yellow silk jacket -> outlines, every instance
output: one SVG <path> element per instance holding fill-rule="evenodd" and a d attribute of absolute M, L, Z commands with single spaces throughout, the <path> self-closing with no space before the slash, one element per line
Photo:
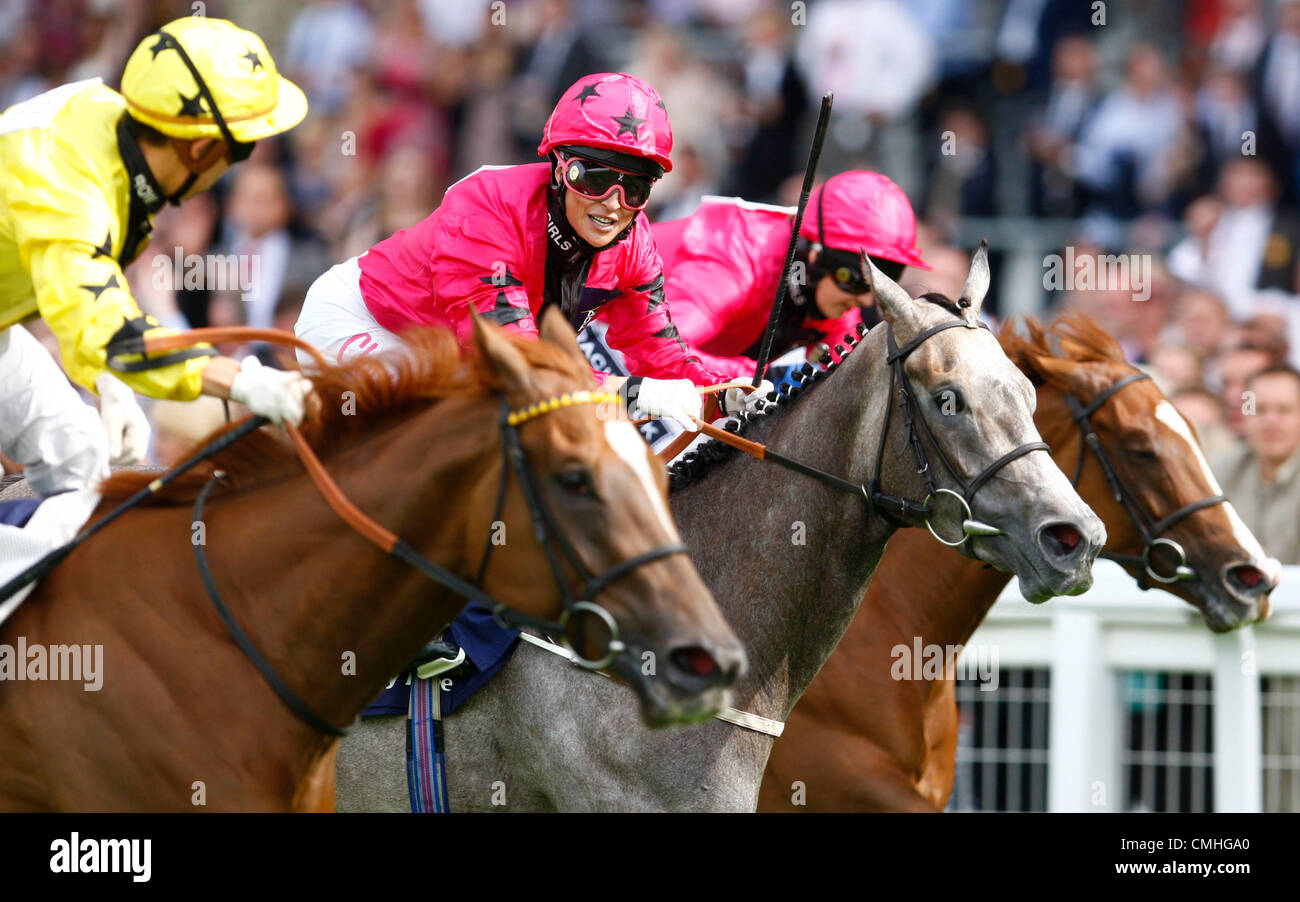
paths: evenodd
<path fill-rule="evenodd" d="M 153 217 L 165 201 L 136 144 L 119 124 L 126 106 L 123 97 L 96 79 L 67 84 L 9 108 L 0 117 L 0 330 L 38 314 L 45 320 L 59 341 L 64 368 L 74 381 L 89 388 L 107 367 L 110 341 L 118 362 L 136 370 L 113 372 L 137 392 L 160 399 L 190 400 L 198 396 L 207 357 L 198 356 L 165 365 L 123 350 L 142 335 L 171 334 L 150 317 L 143 316 L 131 294 L 122 270 L 146 246 Z"/>

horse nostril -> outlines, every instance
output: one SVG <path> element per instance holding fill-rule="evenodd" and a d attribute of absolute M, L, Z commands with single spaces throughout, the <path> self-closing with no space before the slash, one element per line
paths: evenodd
<path fill-rule="evenodd" d="M 1078 529 L 1072 525 L 1065 523 L 1051 525 L 1044 528 L 1042 534 L 1047 540 L 1047 547 L 1056 554 L 1063 557 L 1070 555 L 1080 544 L 1082 537 Z"/>
<path fill-rule="evenodd" d="M 1254 594 L 1270 589 L 1266 575 L 1261 570 L 1250 564 L 1241 564 L 1229 568 L 1226 574 L 1230 587 L 1245 594 Z"/>
<path fill-rule="evenodd" d="M 692 676 L 704 679 L 717 675 L 720 669 L 713 655 L 703 648 L 696 646 L 691 646 L 676 649 L 670 653 L 670 658 L 673 664 L 683 672 Z"/>

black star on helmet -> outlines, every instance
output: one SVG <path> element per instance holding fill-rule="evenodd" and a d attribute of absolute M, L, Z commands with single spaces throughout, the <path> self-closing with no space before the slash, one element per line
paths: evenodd
<path fill-rule="evenodd" d="M 111 288 L 117 288 L 121 287 L 116 275 L 113 273 L 103 285 L 80 285 L 79 287 L 92 293 L 94 300 L 98 300 L 103 292 Z"/>
<path fill-rule="evenodd" d="M 615 122 L 619 124 L 619 129 L 615 137 L 620 136 L 625 133 L 630 133 L 635 139 L 639 138 L 639 128 L 645 121 L 634 116 L 629 105 L 623 117 L 612 117 Z"/>
<path fill-rule="evenodd" d="M 496 273 L 479 279 L 482 283 L 493 285 L 501 288 L 524 285 L 521 281 L 514 277 L 507 266 L 504 275 Z"/>
<path fill-rule="evenodd" d="M 583 86 L 581 92 L 575 99 L 581 106 L 587 99 L 600 96 L 596 89 L 597 83 L 592 83 Z"/>
<path fill-rule="evenodd" d="M 255 71 L 263 67 L 263 64 L 258 54 L 254 51 L 251 50 L 240 57 L 247 60 L 250 61 L 251 71 Z"/>
<path fill-rule="evenodd" d="M 152 54 L 151 59 L 156 59 L 159 54 L 165 49 L 169 49 L 171 45 L 168 36 L 159 34 L 157 43 L 153 45 L 149 48 Z"/>
<path fill-rule="evenodd" d="M 201 93 L 197 93 L 193 98 L 188 98 L 182 93 L 179 94 L 182 102 L 180 110 L 177 115 L 184 116 L 201 117 L 204 112 L 201 101 Z"/>

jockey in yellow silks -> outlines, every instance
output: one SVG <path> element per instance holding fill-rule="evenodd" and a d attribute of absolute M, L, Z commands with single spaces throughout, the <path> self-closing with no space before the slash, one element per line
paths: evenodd
<path fill-rule="evenodd" d="M 301 377 L 219 357 L 207 346 L 146 358 L 141 352 L 140 337 L 166 333 L 137 307 L 122 271 L 147 245 L 152 217 L 167 203 L 208 189 L 232 164 L 247 157 L 255 141 L 286 131 L 304 118 L 307 103 L 302 91 L 279 74 L 261 38 L 224 20 L 183 17 L 142 40 L 125 65 L 121 95 L 95 79 L 64 85 L 8 109 L 0 118 L 0 450 L 24 466 L 33 489 L 43 495 L 84 487 L 100 475 L 111 451 L 117 462 L 140 458 L 147 446 L 147 426 L 129 389 L 157 398 L 191 400 L 201 393 L 232 398 L 273 419 L 300 420 L 307 383 Z M 40 315 L 57 337 L 67 376 L 100 395 L 108 436 L 43 350 L 18 323 Z"/>
<path fill-rule="evenodd" d="M 47 507 L 72 507 L 59 525 L 43 523 L 47 540 L 79 527 L 97 499 L 93 488 L 114 457 L 119 463 L 141 458 L 148 442 L 148 426 L 130 390 L 157 398 L 192 400 L 201 393 L 237 400 L 273 420 L 299 422 L 310 383 L 301 376 L 219 356 L 208 345 L 146 357 L 141 337 L 165 333 L 156 321 L 140 313 L 122 271 L 147 245 L 153 217 L 163 206 L 208 189 L 235 162 L 247 158 L 255 141 L 286 131 L 304 118 L 308 104 L 302 90 L 278 74 L 263 40 L 225 20 L 182 17 L 142 40 L 125 65 L 120 94 L 94 79 L 64 85 L 7 109 L 0 117 L 0 451 L 23 465 L 32 490 L 43 496 L 64 493 L 44 504 L 24 531 L 0 525 L 0 562 L 18 555 Z M 71 386 L 52 358 L 19 323 L 40 315 L 57 337 L 68 378 L 100 394 L 102 423 Z"/>

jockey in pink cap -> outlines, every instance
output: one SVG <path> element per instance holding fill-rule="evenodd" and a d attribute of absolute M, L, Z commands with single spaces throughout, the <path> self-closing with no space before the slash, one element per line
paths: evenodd
<path fill-rule="evenodd" d="M 786 255 L 794 209 L 709 197 L 692 216 L 652 226 L 665 265 L 668 291 L 679 330 L 708 368 L 729 376 L 752 375 Z M 812 191 L 802 224 L 796 259 L 804 265 L 793 269 L 772 349 L 773 359 L 802 344 L 825 341 L 834 346 L 862 320 L 871 326 L 878 319 L 870 292 L 860 273 L 859 249 L 865 249 L 879 268 L 896 280 L 908 265 L 929 269 L 916 246 L 917 222 L 905 193 L 885 175 L 857 170 L 837 174 Z"/>
<path fill-rule="evenodd" d="M 577 331 L 598 315 L 608 324 L 607 341 L 622 353 L 631 376 L 621 388 L 634 415 L 665 416 L 692 430 L 702 408 L 696 386 L 724 381 L 686 347 L 668 311 L 662 262 L 643 210 L 655 181 L 671 168 L 672 131 L 664 104 L 655 89 L 633 76 L 607 73 L 583 77 L 566 91 L 547 122 L 538 152 L 548 163 L 482 168 L 448 188 L 440 207 L 419 224 L 390 236 L 359 257 L 332 268 L 312 285 L 294 331 L 341 362 L 353 356 L 398 346 L 400 332 L 415 326 L 445 325 L 467 341 L 473 313 L 488 317 L 510 330 L 536 335 L 536 317 L 545 306 L 557 304 Z M 737 392 L 727 401 L 733 406 L 752 406 L 760 395 L 746 399 Z"/>

